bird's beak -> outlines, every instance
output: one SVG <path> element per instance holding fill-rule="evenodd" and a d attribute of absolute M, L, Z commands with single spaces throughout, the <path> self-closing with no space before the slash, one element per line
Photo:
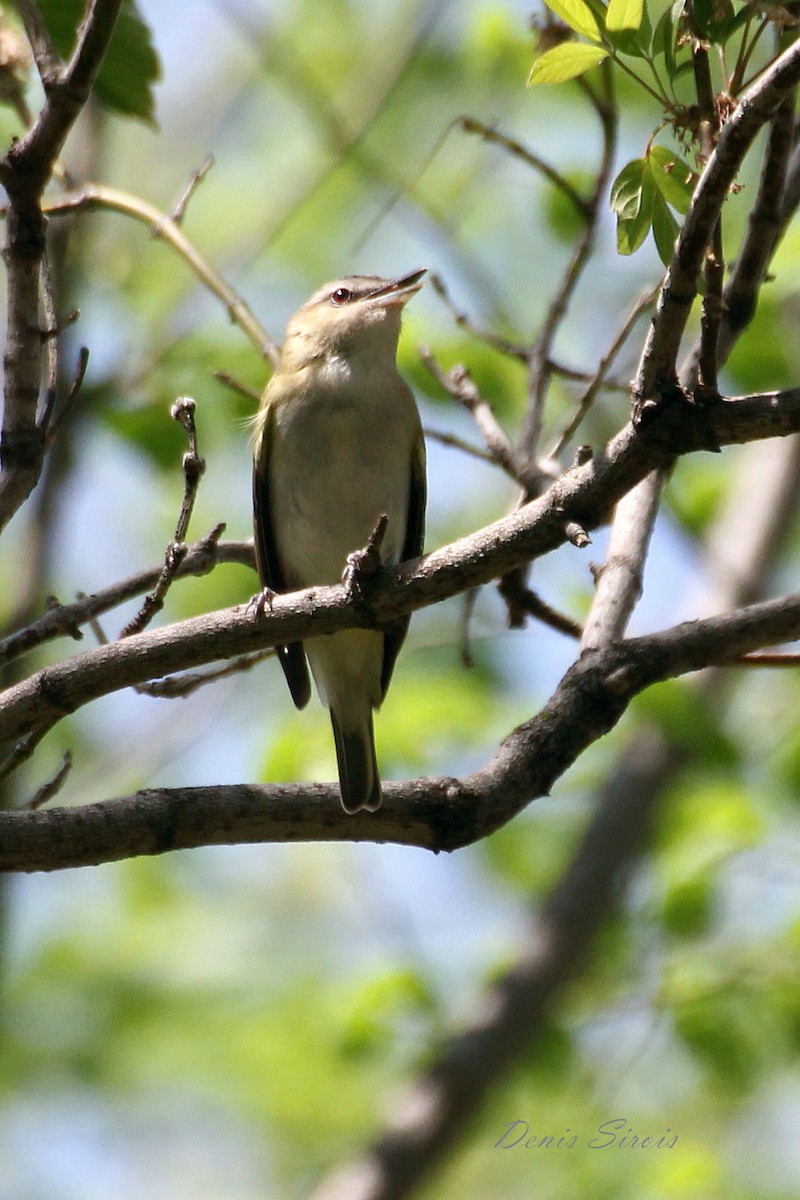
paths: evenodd
<path fill-rule="evenodd" d="M 423 268 L 392 282 L 385 284 L 364 298 L 367 303 L 376 303 L 382 306 L 403 306 L 422 286 L 422 278 L 427 272 L 427 268 Z"/>

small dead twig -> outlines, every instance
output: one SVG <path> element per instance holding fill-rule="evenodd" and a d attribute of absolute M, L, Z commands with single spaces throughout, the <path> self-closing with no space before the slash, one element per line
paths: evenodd
<path fill-rule="evenodd" d="M 606 375 L 638 320 L 655 302 L 659 288 L 647 292 L 636 301 L 608 349 L 601 359 L 596 370 L 579 400 L 575 413 L 555 442 L 548 456 L 554 458 L 559 455 L 571 439 L 581 424 L 598 394 L 606 385 Z"/>
<path fill-rule="evenodd" d="M 492 461 L 502 468 L 530 496 L 540 484 L 542 471 L 537 467 L 532 468 L 527 462 L 522 462 L 489 405 L 480 395 L 466 368 L 459 363 L 446 372 L 440 366 L 427 346 L 419 345 L 418 350 L 420 357 L 431 375 L 453 399 L 469 412 L 481 433 Z"/>
<path fill-rule="evenodd" d="M 520 570 L 506 574 L 498 583 L 498 591 L 507 605 L 508 613 L 508 623 L 510 628 L 520 628 L 524 626 L 526 618 L 530 616 L 568 637 L 579 641 L 582 635 L 582 629 L 580 625 L 545 602 L 526 584 L 524 571 Z"/>
<path fill-rule="evenodd" d="M 197 672 L 165 677 L 133 686 L 138 694 L 165 699 L 184 698 L 205 686 L 216 682 L 225 677 L 247 671 L 266 659 L 275 655 L 275 647 L 269 647 L 264 650 L 241 656 L 219 668 L 205 672 Z"/>
<path fill-rule="evenodd" d="M 457 449 L 473 457 L 490 464 L 496 465 L 496 461 L 493 455 L 479 447 L 474 446 L 458 436 L 445 431 L 437 430 L 426 426 L 423 431 L 426 438 L 437 441 L 441 444 Z"/>
<path fill-rule="evenodd" d="M 66 781 L 72 766 L 72 756 L 70 751 L 66 751 L 63 756 L 62 763 L 60 767 L 51 779 L 44 784 L 26 801 L 19 806 L 22 811 L 34 811 L 41 807 L 55 796 L 61 789 Z"/>
<path fill-rule="evenodd" d="M 225 386 L 235 393 L 258 405 L 260 398 L 260 393 L 248 387 L 237 380 L 228 373 L 220 370 L 213 371 L 213 377 Z"/>
<path fill-rule="evenodd" d="M 603 144 L 601 158 L 596 170 L 591 194 L 586 202 L 587 214 L 582 231 L 577 239 L 559 285 L 551 299 L 540 329 L 526 356 L 528 372 L 526 409 L 518 442 L 519 451 L 530 456 L 537 454 L 544 424 L 544 411 L 552 373 L 551 364 L 556 337 L 564 322 L 577 286 L 592 255 L 601 212 L 613 165 L 617 133 L 617 109 L 614 102 L 612 77 L 606 63 L 601 68 L 602 93 L 597 94 L 582 80 L 581 84 L 601 124 Z"/>
<path fill-rule="evenodd" d="M 474 668 L 474 657 L 472 650 L 470 635 L 470 626 L 479 592 L 479 588 L 473 588 L 465 593 L 463 602 L 460 629 L 460 654 L 462 665 L 467 668 Z"/>
<path fill-rule="evenodd" d="M 567 197 L 584 221 L 592 221 L 593 214 L 590 202 L 584 199 L 564 176 L 543 159 L 515 139 L 499 132 L 496 128 L 469 116 L 458 117 L 455 123 L 463 132 L 477 134 L 483 140 L 499 146 L 541 174 Z"/>
<path fill-rule="evenodd" d="M 188 205 L 194 193 L 214 164 L 213 154 L 208 154 L 201 164 L 192 174 L 188 183 L 169 212 L 168 217 L 176 226 L 181 224 L 185 215 Z M 155 231 L 152 236 L 156 236 Z"/>
<path fill-rule="evenodd" d="M 205 470 L 205 461 L 199 456 L 195 420 L 196 403 L 191 397 L 180 397 L 171 408 L 170 416 L 186 429 L 189 441 L 189 451 L 184 454 L 182 462 L 184 474 L 184 495 L 174 537 L 167 547 L 164 566 L 154 589 L 145 599 L 139 612 L 121 631 L 120 637 L 125 638 L 142 631 L 164 605 L 165 596 L 189 550 L 185 540 L 200 481 Z"/>
<path fill-rule="evenodd" d="M 89 361 L 89 349 L 83 345 L 78 352 L 78 360 L 72 382 L 61 406 L 57 410 L 55 406 L 57 398 L 55 389 L 48 389 L 40 425 L 46 436 L 49 445 L 55 439 L 66 418 L 72 410 L 82 388 Z M 76 310 L 75 319 L 78 314 Z"/>
<path fill-rule="evenodd" d="M 92 623 L 96 616 L 140 595 L 157 582 L 161 568 L 151 568 L 114 584 L 96 593 L 89 595 L 78 593 L 75 603 L 61 604 L 56 597 L 48 597 L 46 611 L 42 616 L 0 640 L 0 665 L 9 662 L 43 643 L 66 635 L 80 641 L 82 637 L 81 624 L 88 624 L 98 637 L 98 632 Z M 254 569 L 252 543 L 242 542 L 218 543 L 225 527 L 222 522 L 208 534 L 192 545 L 181 565 L 179 576 L 198 576 L 206 574 L 222 563 L 233 563 Z M 100 631 L 99 642 L 106 640 Z"/>
<path fill-rule="evenodd" d="M 430 284 L 450 313 L 456 325 L 497 351 L 522 363 L 527 363 L 528 353 L 525 347 L 479 327 L 473 323 L 467 314 L 457 308 L 450 296 L 445 284 L 440 275 L 433 273 L 429 277 Z"/>

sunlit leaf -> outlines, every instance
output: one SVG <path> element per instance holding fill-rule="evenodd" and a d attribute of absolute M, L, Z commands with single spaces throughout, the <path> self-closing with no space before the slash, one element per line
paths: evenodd
<path fill-rule="evenodd" d="M 644 241 L 651 226 L 652 205 L 655 189 L 645 159 L 636 159 L 627 164 L 618 175 L 611 189 L 611 206 L 617 217 L 617 250 L 622 255 L 632 254 Z"/>
<path fill-rule="evenodd" d="M 627 27 L 617 30 L 606 29 L 606 37 L 617 50 L 626 55 L 649 61 L 651 57 L 651 48 L 653 32 L 647 9 L 643 7 L 640 22 L 637 27 Z"/>
<path fill-rule="evenodd" d="M 546 4 L 556 16 L 575 32 L 596 42 L 600 40 L 600 33 L 597 20 L 590 6 L 583 0 L 545 0 Z"/>
<path fill-rule="evenodd" d="M 641 27 L 644 13 L 644 0 L 610 0 L 606 16 L 606 28 L 609 33 L 616 33 L 624 31 L 636 31 Z"/>
<path fill-rule="evenodd" d="M 688 212 L 694 192 L 697 175 L 682 159 L 669 149 L 659 144 L 653 144 L 650 148 L 647 158 L 653 181 L 666 202 L 683 216 Z"/>
<path fill-rule="evenodd" d="M 599 46 L 589 46 L 582 43 L 566 42 L 544 53 L 534 64 L 527 82 L 529 86 L 562 83 L 581 75 L 607 57 L 607 51 Z"/>

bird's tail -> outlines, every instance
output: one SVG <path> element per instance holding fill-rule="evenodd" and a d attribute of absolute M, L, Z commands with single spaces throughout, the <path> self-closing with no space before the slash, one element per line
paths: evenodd
<path fill-rule="evenodd" d="M 344 729 L 332 706 L 331 719 L 334 736 L 339 777 L 342 807 L 350 815 L 362 810 L 373 812 L 381 806 L 382 796 L 374 743 L 372 712 L 368 713 L 366 721 L 354 729 Z"/>

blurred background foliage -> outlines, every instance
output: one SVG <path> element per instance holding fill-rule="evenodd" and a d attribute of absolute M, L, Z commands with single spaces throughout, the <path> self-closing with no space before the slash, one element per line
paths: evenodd
<path fill-rule="evenodd" d="M 230 847 L 8 881 L 2 926 L 1 1200 L 296 1198 L 379 1129 L 402 1084 L 429 1060 L 439 1037 L 467 1018 L 483 986 L 509 962 L 589 818 L 596 788 L 639 723 L 655 724 L 691 752 L 665 798 L 656 844 L 582 977 L 442 1175 L 422 1193 L 437 1200 L 588 1195 L 616 1200 L 786 1200 L 800 1191 L 800 931 L 797 805 L 800 764 L 796 675 L 739 673 L 718 703 L 702 701 L 684 680 L 644 695 L 614 734 L 592 749 L 549 796 L 486 842 L 446 859 L 390 846 Z M 279 339 L 287 316 L 321 281 L 352 271 L 398 274 L 427 264 L 477 324 L 518 341 L 530 340 L 555 290 L 577 230 L 562 194 L 518 160 L 453 123 L 465 113 L 522 140 L 586 191 L 598 150 L 598 123 L 579 86 L 525 90 L 534 51 L 530 6 L 514 0 L 452 4 L 445 0 L 137 1 L 153 45 L 137 35 L 133 90 L 161 64 L 153 111 L 123 87 L 132 121 L 94 105 L 68 147 L 67 170 L 139 195 L 166 213 L 209 152 L 215 163 L 189 203 L 183 229 Z M 38 494 L 16 520 L 0 553 L 0 613 L 6 627 L 45 598 L 95 590 L 161 559 L 180 505 L 182 436 L 168 415 L 177 394 L 196 397 L 201 451 L 208 461 L 191 532 L 197 538 L 223 520 L 231 538 L 250 536 L 248 401 L 214 378 L 222 370 L 257 394 L 268 375 L 264 361 L 172 250 L 126 216 L 99 212 L 51 222 L 61 308 L 82 312 L 63 342 L 62 365 L 69 375 L 80 343 L 92 350 L 87 384 Z M 177 702 L 119 694 L 62 723 L 20 777 L 18 801 L 36 789 L 70 748 L 76 764 L 58 803 L 87 803 L 145 786 L 334 776 L 327 717 L 317 705 L 297 715 L 272 662 Z M 575 653 L 569 640 L 539 625 L 511 632 L 493 589 L 483 589 L 471 623 L 472 668 L 461 665 L 461 602 L 452 601 L 417 616 L 376 731 L 386 777 L 466 771 L 482 763 L 502 735 L 542 703 Z M 682 461 L 669 486 L 633 631 L 654 629 L 695 613 L 709 582 L 701 542 L 749 467 L 744 449 Z M 523 368 L 462 331 L 429 287 L 408 310 L 399 359 L 431 427 L 479 444 L 475 430 L 423 369 L 416 346 L 424 340 L 446 368 L 463 360 L 512 435 L 526 403 Z M 661 277 L 653 243 L 619 259 L 611 213 L 605 210 L 597 252 L 555 348 L 560 362 L 590 373 L 636 299 Z M 797 382 L 797 231 L 786 237 L 756 319 L 728 362 L 723 385 L 730 393 Z M 494 468 L 430 439 L 429 549 L 505 513 L 515 491 Z M 603 534 L 588 553 L 568 547 L 537 566 L 532 581 L 549 602 L 579 617 L 592 596 L 588 560 L 602 560 Z M 223 567 L 172 588 L 165 620 L 247 600 L 257 583 L 243 567 Z M 619 167 L 640 154 L 660 115 L 642 93 L 621 78 Z M 611 390 L 596 403 L 578 438 L 598 444 L 626 421 L 628 397 Z M 601 1124 L 618 1119 L 639 1136 L 678 1138 L 670 1149 L 589 1148 Z M 515 1119 L 537 1136 L 578 1137 L 574 1149 L 494 1148 Z M 558 381 L 547 402 L 547 442 L 572 413 L 580 385 Z M 797 577 L 798 528 L 790 516 L 775 586 Z M 725 216 L 735 243 L 754 181 L 747 173 Z M 614 371 L 623 383 L 633 374 L 644 321 Z M 20 123 L 4 108 L 0 128 L 6 143 Z M 103 622 L 112 636 L 132 613 L 124 610 Z M 37 664 L 63 652 L 61 645 L 36 654 Z"/>

